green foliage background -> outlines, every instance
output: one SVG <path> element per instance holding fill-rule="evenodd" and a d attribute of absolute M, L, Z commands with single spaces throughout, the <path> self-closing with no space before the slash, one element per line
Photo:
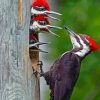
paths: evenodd
<path fill-rule="evenodd" d="M 79 33 L 87 34 L 93 38 L 99 45 L 100 47 L 100 0 L 59 0 L 55 1 L 58 3 L 58 11 L 63 14 L 60 18 L 61 18 L 61 23 L 60 21 L 57 25 L 61 26 L 62 27 L 65 25 L 67 25 L 76 32 Z M 86 57 L 83 62 L 82 62 L 80 75 L 78 80 L 71 98 L 71 100 L 100 100 L 100 50 L 99 52 L 95 52 Z M 64 30 L 58 30 L 54 32 L 60 35 L 60 38 L 55 37 L 55 36 L 50 38 L 50 40 L 52 43 L 53 44 L 49 45 L 51 50 L 51 51 L 49 54 L 50 59 L 54 60 L 58 58 L 60 55 L 66 51 L 70 50 L 72 47 L 69 36 L 68 36 L 67 32 L 63 29 Z M 46 100 L 48 100 L 49 97 L 46 96 Z"/>

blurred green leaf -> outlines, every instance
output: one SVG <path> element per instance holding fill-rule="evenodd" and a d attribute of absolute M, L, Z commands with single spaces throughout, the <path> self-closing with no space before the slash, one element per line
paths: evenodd
<path fill-rule="evenodd" d="M 100 47 L 100 0 L 57 0 L 58 4 L 58 11 L 64 15 L 61 16 L 61 20 L 62 20 L 58 25 L 62 27 L 65 25 L 67 25 L 76 32 L 79 33 L 87 34 L 91 36 L 99 45 Z M 95 52 L 90 55 L 83 60 L 85 61 L 82 62 L 80 75 L 76 86 L 75 87 L 74 91 L 72 95 L 71 100 L 100 100 L 100 50 L 99 52 Z M 68 35 L 66 31 L 64 29 L 62 30 L 56 30 L 55 32 L 60 35 L 60 38 L 55 37 L 51 37 L 49 41 L 53 42 L 52 43 L 50 46 L 51 52 L 49 56 L 50 56 L 50 59 L 54 60 L 58 58 L 61 54 L 71 49 L 72 46 Z"/>

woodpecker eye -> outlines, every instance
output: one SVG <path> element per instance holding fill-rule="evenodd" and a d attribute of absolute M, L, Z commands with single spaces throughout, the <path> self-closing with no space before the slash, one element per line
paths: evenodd
<path fill-rule="evenodd" d="M 47 10 L 43 7 L 39 7 L 38 6 L 34 7 L 35 10 L 39 11 L 43 11 Z"/>
<path fill-rule="evenodd" d="M 38 23 L 41 25 L 45 25 L 48 24 L 44 21 L 39 21 Z"/>

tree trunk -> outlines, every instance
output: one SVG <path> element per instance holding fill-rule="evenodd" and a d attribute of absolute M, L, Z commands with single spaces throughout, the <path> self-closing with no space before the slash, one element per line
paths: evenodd
<path fill-rule="evenodd" d="M 39 88 L 39 80 L 33 75 L 32 74 L 32 68 L 30 63 L 29 52 L 29 33 L 30 15 L 30 0 L 0 0 L 0 100 L 38 100 L 40 99 Z"/>

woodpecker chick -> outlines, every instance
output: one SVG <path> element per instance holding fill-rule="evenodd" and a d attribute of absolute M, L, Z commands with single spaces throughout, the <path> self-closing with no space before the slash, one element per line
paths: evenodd
<path fill-rule="evenodd" d="M 41 15 L 34 17 L 32 21 L 31 19 L 30 28 L 30 32 L 39 33 L 40 31 L 43 32 L 41 31 L 46 32 L 48 32 L 59 37 L 59 36 L 50 30 L 51 28 L 62 29 L 61 27 L 49 25 L 51 24 L 49 23 L 48 19 Z"/>
<path fill-rule="evenodd" d="M 62 14 L 52 11 L 50 11 L 50 7 L 48 2 L 45 0 L 36 0 L 32 3 L 31 8 L 31 15 L 34 16 L 40 15 L 44 15 L 51 18 L 55 20 L 59 20 L 59 19 L 52 16 L 50 16 L 50 14 L 55 15 L 62 15 Z"/>
<path fill-rule="evenodd" d="M 30 33 L 29 37 L 30 35 L 29 40 L 29 45 L 30 43 L 29 47 L 31 51 L 38 51 L 42 52 L 47 53 L 47 52 L 40 49 L 39 48 L 39 44 L 38 46 L 35 44 L 39 43 L 37 39 L 37 35 L 38 33 L 43 31 L 44 32 L 48 32 L 54 35 L 59 36 L 51 31 L 49 30 L 52 28 L 62 29 L 59 27 L 50 25 L 48 19 L 46 18 L 42 15 L 37 15 L 39 16 L 34 17 L 32 21 L 31 19 L 29 32 Z M 40 42 L 41 45 L 45 44 L 49 44 L 47 43 L 45 43 L 41 44 Z"/>
<path fill-rule="evenodd" d="M 35 33 L 39 33 L 40 31 L 47 32 L 48 32 L 57 36 L 59 35 L 57 35 L 50 30 L 52 28 L 63 29 L 61 27 L 55 26 L 50 25 L 48 18 L 49 17 L 54 19 L 55 20 L 60 20 L 56 18 L 49 15 L 51 14 L 62 15 L 56 12 L 50 11 L 50 7 L 48 2 L 45 0 L 36 0 L 32 3 L 31 8 L 31 22 L 30 29 L 31 31 L 35 31 Z"/>
<path fill-rule="evenodd" d="M 70 96 L 71 96 L 73 90 L 79 76 L 81 63 L 84 57 L 85 57 L 92 52 L 100 50 L 99 49 L 99 48 L 97 44 L 96 44 L 92 38 L 86 35 L 81 34 L 77 34 L 67 27 L 65 27 L 69 34 L 73 47 L 73 49 L 69 51 L 68 51 L 63 54 L 56 60 L 48 73 L 47 71 L 45 74 L 41 68 L 41 74 L 45 79 L 47 83 L 50 87 L 51 91 L 51 95 L 50 100 L 70 100 Z M 40 67 L 42 67 L 41 64 Z"/>
<path fill-rule="evenodd" d="M 50 25 L 48 18 L 49 17 L 53 18 L 55 21 L 55 19 L 58 20 L 60 20 L 49 15 L 51 14 L 62 15 L 56 12 L 50 11 L 50 7 L 47 1 L 45 0 L 36 0 L 32 3 L 31 8 L 31 17 L 29 31 L 30 35 L 29 39 L 30 47 L 29 45 L 30 49 L 31 50 L 44 51 L 40 49 L 39 50 L 39 45 L 37 46 L 33 44 L 37 44 L 37 41 L 39 44 L 38 39 L 38 35 L 37 34 L 41 32 L 46 32 L 50 33 L 59 37 L 60 36 L 56 34 L 49 29 L 53 28 L 62 29 L 61 27 L 55 26 Z M 37 48 L 35 49 L 32 48 Z"/>

